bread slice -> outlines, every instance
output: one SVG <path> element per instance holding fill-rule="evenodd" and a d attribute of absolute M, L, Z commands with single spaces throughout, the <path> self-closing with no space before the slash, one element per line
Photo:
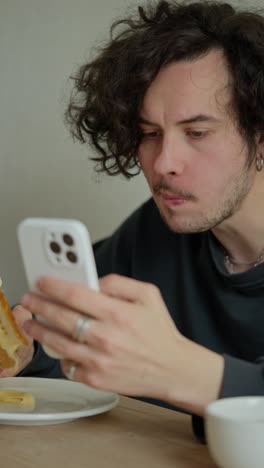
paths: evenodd
<path fill-rule="evenodd" d="M 18 349 L 22 346 L 27 346 L 28 342 L 25 336 L 19 329 L 16 324 L 15 320 L 8 302 L 1 288 L 0 291 L 0 369 L 15 368 L 18 360 L 17 355 Z"/>
<path fill-rule="evenodd" d="M 35 406 L 35 399 L 32 393 L 28 392 L 14 390 L 10 390 L 6 389 L 4 390 L 0 390 L 0 412 L 3 404 L 6 407 L 10 405 L 13 406 L 25 409 L 25 410 L 30 411 L 34 410 Z"/>

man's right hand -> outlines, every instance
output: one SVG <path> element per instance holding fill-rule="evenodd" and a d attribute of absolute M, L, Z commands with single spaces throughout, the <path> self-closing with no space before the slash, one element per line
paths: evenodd
<path fill-rule="evenodd" d="M 19 350 L 17 354 L 18 358 L 18 363 L 15 368 L 7 369 L 0 369 L 0 377 L 13 377 L 20 373 L 31 361 L 33 357 L 34 351 L 33 339 L 24 332 L 23 328 L 23 324 L 28 320 L 32 319 L 32 314 L 27 310 L 23 307 L 19 305 L 12 311 L 18 327 L 22 330 L 26 337 L 28 341 L 28 346 L 22 346 Z"/>

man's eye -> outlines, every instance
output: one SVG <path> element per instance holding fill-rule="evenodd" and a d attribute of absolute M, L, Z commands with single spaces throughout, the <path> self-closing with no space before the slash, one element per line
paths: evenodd
<path fill-rule="evenodd" d="M 161 133 L 157 131 L 153 131 L 151 132 L 142 132 L 141 135 L 142 139 L 155 139 L 160 137 L 161 135 Z"/>
<path fill-rule="evenodd" d="M 199 140 L 207 136 L 208 135 L 208 131 L 204 131 L 194 130 L 193 131 L 189 131 L 188 130 L 187 135 L 193 139 Z"/>

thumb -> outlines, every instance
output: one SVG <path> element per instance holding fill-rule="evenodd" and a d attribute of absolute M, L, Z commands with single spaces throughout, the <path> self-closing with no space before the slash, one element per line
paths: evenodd
<path fill-rule="evenodd" d="M 23 306 L 19 305 L 12 310 L 17 326 L 23 333 L 27 338 L 30 344 L 32 342 L 32 338 L 26 333 L 23 327 L 24 323 L 28 320 L 32 320 L 32 316 L 31 312 L 24 308 Z"/>

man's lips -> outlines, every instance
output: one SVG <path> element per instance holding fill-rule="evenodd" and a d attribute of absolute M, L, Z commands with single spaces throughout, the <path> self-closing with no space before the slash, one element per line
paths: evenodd
<path fill-rule="evenodd" d="M 168 205 L 178 206 L 184 204 L 188 201 L 187 199 L 179 195 L 174 194 L 170 192 L 165 192 L 161 191 L 159 194 L 165 204 Z"/>

